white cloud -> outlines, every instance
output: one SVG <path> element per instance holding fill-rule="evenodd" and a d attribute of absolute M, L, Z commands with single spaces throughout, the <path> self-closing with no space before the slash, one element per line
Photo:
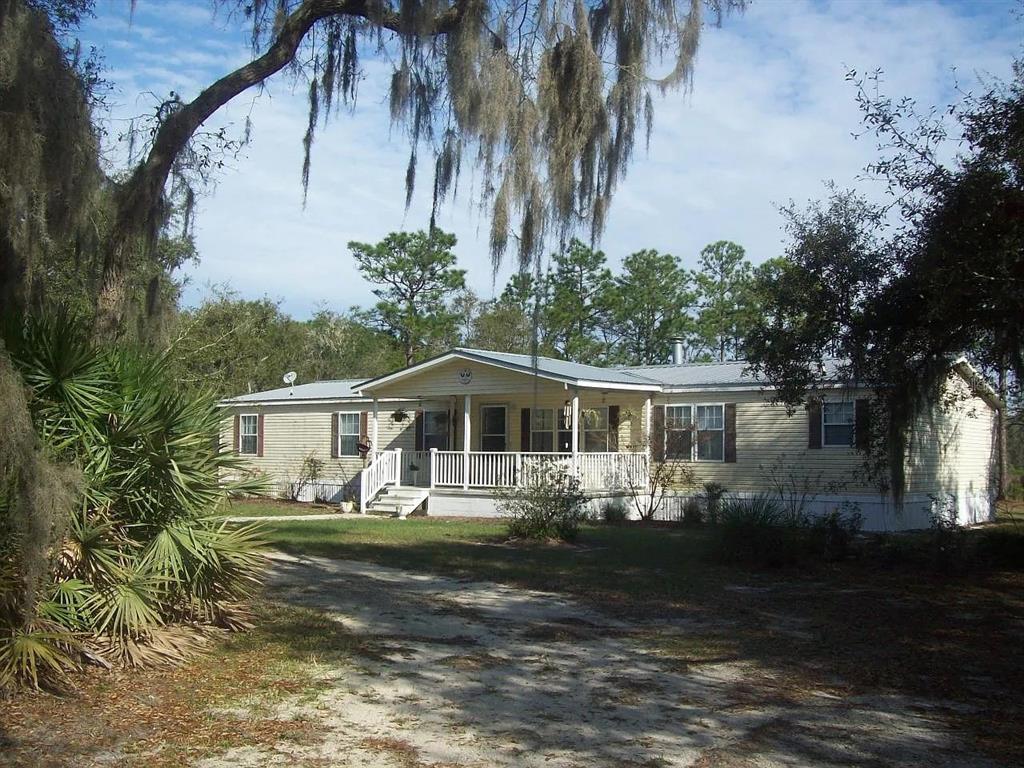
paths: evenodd
<path fill-rule="evenodd" d="M 603 246 L 614 263 L 633 250 L 649 247 L 678 254 L 691 267 L 702 245 L 724 237 L 741 243 L 755 262 L 778 254 L 783 246 L 776 203 L 821 197 L 826 178 L 850 185 L 873 154 L 873 139 L 850 137 L 861 126 L 852 86 L 843 79 L 847 69 L 884 69 L 888 93 L 915 97 L 923 104 L 941 103 L 952 97 L 952 66 L 968 87 L 979 71 L 1005 76 L 1018 49 L 1019 27 L 1011 18 L 1013 3 L 962 5 L 933 2 L 786 2 L 766 0 L 704 34 L 692 93 L 673 95 L 659 101 L 649 154 L 638 148 L 636 161 L 613 202 Z M 421 163 L 418 187 L 408 214 L 404 208 L 404 179 L 409 150 L 401 136 L 390 136 L 380 67 L 370 63 L 354 114 L 341 113 L 319 132 L 315 145 L 308 206 L 303 210 L 299 179 L 306 114 L 304 93 L 294 93 L 287 77 L 279 75 L 252 108 L 254 142 L 243 159 L 221 177 L 214 195 L 201 200 L 198 230 L 202 262 L 193 272 L 188 298 L 195 301 L 206 282 L 229 282 L 244 295 L 283 298 L 286 309 L 302 317 L 323 300 L 336 309 L 371 300 L 370 290 L 354 270 L 345 245 L 350 239 L 376 241 L 392 230 L 425 227 L 430 207 L 429 168 Z M 187 97 L 246 58 L 245 36 L 236 30 L 225 31 L 223 17 L 210 24 L 209 5 L 148 3 L 141 1 L 133 25 L 106 20 L 102 6 L 92 42 L 105 42 L 129 113 L 137 113 L 136 92 L 178 90 Z M 475 290 L 490 296 L 492 285 L 486 221 L 468 203 L 473 177 L 466 173 L 459 201 L 441 213 L 439 225 L 458 234 L 460 259 Z M 240 124 L 254 102 L 243 94 L 216 121 Z M 507 265 L 498 279 L 498 292 L 510 270 Z"/>

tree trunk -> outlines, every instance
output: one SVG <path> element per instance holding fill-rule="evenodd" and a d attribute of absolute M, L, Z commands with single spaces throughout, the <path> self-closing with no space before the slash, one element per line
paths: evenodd
<path fill-rule="evenodd" d="M 1001 364 L 998 375 L 998 390 L 1000 405 L 997 415 L 997 443 L 998 463 L 997 500 L 1002 501 L 1006 499 L 1009 485 L 1008 449 L 1007 388 L 1007 372 L 1005 364 Z"/>
<path fill-rule="evenodd" d="M 266 53 L 221 78 L 201 92 L 193 101 L 183 105 L 167 117 L 157 130 L 148 157 L 135 168 L 130 179 L 119 192 L 115 225 L 104 255 L 104 270 L 97 305 L 97 335 L 110 338 L 119 335 L 122 329 L 128 282 L 127 272 L 133 254 L 143 258 L 151 258 L 157 236 L 166 219 L 167 207 L 164 190 L 175 161 L 201 125 L 230 100 L 251 87 L 260 84 L 292 61 L 304 37 L 317 21 L 334 16 L 349 16 L 362 18 L 382 28 L 397 32 L 405 31 L 399 14 L 386 10 L 371 0 L 305 0 L 285 21 Z M 434 18 L 425 35 L 438 35 L 453 31 L 458 25 L 466 3 L 457 3 Z"/>

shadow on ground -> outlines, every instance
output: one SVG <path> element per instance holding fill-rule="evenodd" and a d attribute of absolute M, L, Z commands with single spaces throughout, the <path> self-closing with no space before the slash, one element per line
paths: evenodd
<path fill-rule="evenodd" d="M 830 612 L 785 610 L 787 595 L 755 581 L 689 595 L 668 614 L 655 618 L 610 614 L 555 594 L 385 567 L 378 564 L 307 556 L 278 558 L 267 593 L 270 599 L 323 611 L 358 648 L 356 662 L 340 667 L 321 657 L 300 626 L 283 630 L 299 655 L 324 665 L 324 686 L 314 701 L 296 705 L 281 716 L 311 718 L 323 740 L 300 748 L 290 744 L 286 760 L 386 766 L 460 765 L 573 766 L 986 766 L 1002 764 L 981 754 L 970 723 L 987 715 L 978 704 L 901 691 L 898 686 L 853 686 L 835 673 L 845 665 L 828 663 L 828 645 L 839 641 L 817 626 Z M 242 748 L 207 764 L 262 764 L 286 756 Z M 820 583 L 786 584 L 791 602 L 806 601 L 809 589 L 823 602 L 830 598 Z M 884 622 L 900 605 L 880 606 L 872 621 Z M 479 545 L 452 542 L 452 559 L 473 555 L 458 549 Z M 879 647 L 881 678 L 889 650 Z M 839 610 L 851 594 L 832 596 Z"/>

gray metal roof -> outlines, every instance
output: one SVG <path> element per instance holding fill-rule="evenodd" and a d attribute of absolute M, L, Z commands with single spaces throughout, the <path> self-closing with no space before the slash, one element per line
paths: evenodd
<path fill-rule="evenodd" d="M 359 399 L 360 395 L 356 387 L 364 380 L 360 379 L 348 379 L 344 380 L 327 380 L 298 385 L 242 395 L 222 400 L 222 404 L 274 401 L 339 400 L 348 399 Z"/>
<path fill-rule="evenodd" d="M 619 369 L 656 381 L 668 389 L 728 387 L 758 387 L 767 385 L 765 380 L 746 371 L 748 363 L 742 360 L 735 361 L 637 366 L 626 367 Z M 835 379 L 840 360 L 827 359 L 823 361 L 825 381 Z"/>
<path fill-rule="evenodd" d="M 618 384 L 647 388 L 651 391 L 765 386 L 764 380 L 746 373 L 747 361 L 674 364 L 620 367 L 602 367 L 551 358 L 458 347 L 438 358 L 454 353 L 466 358 L 531 373 L 536 369 L 540 374 L 566 381 Z M 346 379 L 322 381 L 248 394 L 222 400 L 223 405 L 250 403 L 323 400 L 328 401 L 369 399 L 359 393 L 363 386 L 376 380 Z M 835 380 L 840 361 L 826 358 L 823 362 L 826 380 Z"/>
<path fill-rule="evenodd" d="M 534 358 L 529 355 L 499 352 L 469 348 L 457 347 L 453 352 L 484 362 L 493 362 L 500 365 L 517 368 L 527 372 L 535 370 L 534 362 L 536 361 L 536 370 L 540 373 L 559 378 L 575 381 L 588 381 L 637 385 L 650 385 L 655 389 L 659 382 L 643 374 L 630 369 L 596 366 L 540 356 Z"/>

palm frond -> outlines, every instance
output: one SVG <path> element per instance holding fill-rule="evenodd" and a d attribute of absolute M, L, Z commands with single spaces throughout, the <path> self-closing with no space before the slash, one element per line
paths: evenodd
<path fill-rule="evenodd" d="M 88 602 L 93 593 L 92 585 L 78 579 L 69 579 L 55 584 L 49 598 L 40 602 L 36 611 L 40 617 L 69 630 L 79 631 L 87 629 L 91 619 L 88 607 Z"/>
<path fill-rule="evenodd" d="M 87 601 L 88 610 L 95 616 L 94 631 L 121 637 L 137 638 L 164 623 L 159 608 L 164 593 L 162 580 L 158 577 L 138 569 L 122 569 L 119 579 L 96 590 Z"/>
<path fill-rule="evenodd" d="M 36 689 L 66 681 L 66 674 L 77 666 L 72 656 L 78 646 L 76 635 L 44 621 L 39 621 L 25 628 L 17 628 L 0 635 L 0 689 L 7 689 L 26 684 Z"/>
<path fill-rule="evenodd" d="M 244 475 L 239 457 L 219 446 L 222 415 L 213 396 L 185 395 L 177 384 L 168 358 L 121 346 L 105 349 L 98 347 L 60 313 L 46 318 L 28 318 L 1 331 L 15 367 L 31 391 L 33 424 L 49 449 L 81 469 L 82 485 L 78 504 L 51 569 L 52 588 L 35 607 L 39 620 L 54 628 L 56 639 L 65 628 L 89 634 L 91 658 L 103 659 L 102 648 L 110 646 L 112 656 L 132 665 L 152 659 L 180 657 L 198 631 L 168 629 L 181 621 L 237 627 L 245 624 L 243 603 L 257 583 L 264 566 L 259 529 L 232 527 L 219 516 L 230 494 L 266 491 L 265 482 Z M 46 637 L 36 632 L 34 645 L 20 634 L 5 647 L 21 679 L 35 678 L 31 670 L 63 663 L 45 644 Z M 23 616 L 0 603 L 0 627 L 18 627 Z M 0 549 L 0 581 L 18 579 L 3 569 L 7 551 Z"/>

